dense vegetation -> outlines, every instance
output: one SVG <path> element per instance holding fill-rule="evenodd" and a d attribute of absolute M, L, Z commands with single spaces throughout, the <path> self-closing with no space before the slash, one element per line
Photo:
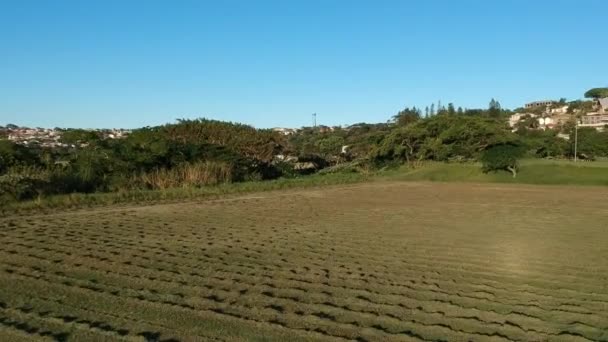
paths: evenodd
<path fill-rule="evenodd" d="M 249 126 L 208 120 L 181 120 L 177 123 L 136 130 L 124 140 L 104 140 L 90 132 L 77 130 L 67 133 L 62 137 L 66 142 L 78 144 L 78 148 L 45 149 L 20 146 L 6 140 L 0 141 L 0 192 L 4 201 L 25 199 L 47 195 L 77 192 L 89 193 L 94 192 L 123 191 L 133 189 L 163 189 L 181 186 L 199 186 L 229 182 L 275 178 L 281 176 L 281 171 L 271 163 L 274 155 L 279 154 L 284 147 L 283 136 L 268 130 L 257 130 Z"/>
<path fill-rule="evenodd" d="M 71 193 L 122 192 L 136 190 L 162 190 L 174 188 L 198 188 L 209 185 L 256 180 L 267 180 L 312 173 L 324 168 L 326 172 L 367 170 L 405 163 L 413 167 L 424 161 L 460 162 L 467 161 L 485 161 L 485 171 L 505 170 L 516 174 L 518 158 L 569 158 L 573 156 L 574 120 L 554 130 L 537 130 L 532 117 L 522 120 L 513 130 L 506 124 L 510 111 L 502 109 L 498 101 L 492 100 L 487 109 L 463 109 L 452 104 L 427 107 L 423 110 L 416 108 L 406 108 L 398 113 L 387 123 L 371 124 L 361 123 L 346 127 L 307 127 L 288 137 L 271 130 L 261 130 L 245 125 L 203 119 L 183 120 L 162 126 L 137 129 L 124 139 L 103 139 L 95 132 L 80 130 L 63 131 L 61 141 L 74 147 L 49 149 L 17 145 L 5 139 L 0 139 L 0 203 Z M 601 132 L 588 128 L 580 128 L 578 132 L 578 157 L 589 159 L 608 156 L 608 132 Z M 489 157 L 494 156 L 494 167 L 489 167 Z M 583 106 L 587 102 L 570 102 L 574 106 Z M 570 141 L 563 139 L 564 134 L 571 135 Z"/>

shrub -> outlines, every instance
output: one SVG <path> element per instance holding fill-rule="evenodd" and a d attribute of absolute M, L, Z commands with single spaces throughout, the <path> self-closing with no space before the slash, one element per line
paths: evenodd
<path fill-rule="evenodd" d="M 0 203 L 5 203 L 17 200 L 26 200 L 35 198 L 43 194 L 47 190 L 50 183 L 48 173 L 44 170 L 31 167 L 13 167 L 5 174 L 0 176 Z"/>
<path fill-rule="evenodd" d="M 233 181 L 233 170 L 232 165 L 223 162 L 205 161 L 207 162 L 189 163 L 183 163 L 171 169 L 158 169 L 142 174 L 134 179 L 134 186 L 149 189 L 166 189 L 180 187 L 200 187 L 208 185 L 214 185 L 231 182 Z"/>

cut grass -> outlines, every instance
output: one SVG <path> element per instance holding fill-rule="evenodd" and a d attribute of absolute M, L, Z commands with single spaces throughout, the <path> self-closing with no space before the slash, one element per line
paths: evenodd
<path fill-rule="evenodd" d="M 376 182 L 364 184 L 267 193 L 224 200 L 105 208 L 19 217 L 0 217 L 0 340 L 65 339 L 69 341 L 120 340 L 338 341 L 343 339 L 365 341 L 561 341 L 607 341 L 608 295 L 606 288 L 608 234 L 605 229 L 605 206 L 608 196 L 604 188 L 579 187 L 411 182 Z"/>

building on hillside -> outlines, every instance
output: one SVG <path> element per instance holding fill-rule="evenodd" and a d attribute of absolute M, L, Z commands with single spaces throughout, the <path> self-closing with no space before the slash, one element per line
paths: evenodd
<path fill-rule="evenodd" d="M 509 119 L 509 126 L 513 128 L 517 125 L 516 124 L 526 117 L 530 117 L 535 118 L 539 115 L 528 113 L 516 113 L 512 115 L 511 115 Z"/>
<path fill-rule="evenodd" d="M 608 97 L 604 98 L 601 98 L 597 100 L 598 102 L 598 112 L 603 113 L 608 112 Z"/>
<path fill-rule="evenodd" d="M 608 113 L 604 114 L 596 113 L 591 113 L 581 117 L 581 122 L 578 127 L 592 127 L 598 130 L 603 130 L 608 124 Z"/>
<path fill-rule="evenodd" d="M 545 107 L 550 106 L 556 103 L 557 103 L 557 101 L 549 100 L 546 100 L 542 101 L 538 101 L 527 103 L 526 103 L 524 107 L 527 109 L 530 109 L 540 107 Z"/>
<path fill-rule="evenodd" d="M 559 114 L 566 114 L 568 110 L 569 106 L 567 105 L 562 105 L 564 106 L 560 106 L 553 108 L 550 109 L 550 114 L 554 115 Z"/>
<path fill-rule="evenodd" d="M 277 132 L 284 135 L 291 135 L 296 133 L 296 131 L 295 129 L 285 128 L 280 128 L 276 127 L 278 128 L 273 128 L 273 131 Z"/>
<path fill-rule="evenodd" d="M 556 120 L 551 117 L 541 117 L 537 119 L 537 120 L 539 124 L 539 128 L 544 130 L 548 129 L 552 129 L 556 127 L 557 123 Z"/>

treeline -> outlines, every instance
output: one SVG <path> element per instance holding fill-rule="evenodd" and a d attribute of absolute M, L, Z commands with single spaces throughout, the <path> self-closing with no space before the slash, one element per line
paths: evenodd
<path fill-rule="evenodd" d="M 274 179 L 313 172 L 323 168 L 356 171 L 360 168 L 370 169 L 405 163 L 412 165 L 427 160 L 451 162 L 470 161 L 488 161 L 493 156 L 500 161 L 494 169 L 513 170 L 516 166 L 515 159 L 523 156 L 542 158 L 569 158 L 573 157 L 574 119 L 555 130 L 529 129 L 524 123 L 513 132 L 506 122 L 511 112 L 501 108 L 499 103 L 493 100 L 487 109 L 468 109 L 456 108 L 451 104 L 424 109 L 406 108 L 395 115 L 389 122 L 374 124 L 356 124 L 347 128 L 311 127 L 301 129 L 295 134 L 288 136 L 269 130 L 260 130 L 246 125 L 202 119 L 194 120 L 180 120 L 174 124 L 136 129 L 125 139 L 104 139 L 93 131 L 73 130 L 64 132 L 61 142 L 77 147 L 48 149 L 17 145 L 5 139 L 0 139 L 0 202 L 31 199 L 57 194 L 154 190 L 181 187 L 199 187 L 224 183 Z M 578 157 L 591 159 L 608 156 L 608 133 L 582 127 L 578 132 Z M 493 167 L 484 167 L 485 171 L 492 171 Z"/>
<path fill-rule="evenodd" d="M 244 125 L 201 119 L 197 120 L 180 120 L 175 124 L 137 129 L 124 139 L 103 139 L 94 132 L 75 130 L 66 133 L 62 138 L 64 142 L 82 147 L 47 149 L 21 146 L 6 140 L 0 140 L 0 201 L 8 201 L 30 199 L 42 196 L 79 192 L 83 193 L 124 191 L 136 189 L 161 189 L 185 186 L 202 186 L 230 182 L 271 179 L 282 176 L 281 165 L 272 162 L 274 156 L 282 152 L 285 146 L 284 137 L 269 130 L 260 130 Z"/>

